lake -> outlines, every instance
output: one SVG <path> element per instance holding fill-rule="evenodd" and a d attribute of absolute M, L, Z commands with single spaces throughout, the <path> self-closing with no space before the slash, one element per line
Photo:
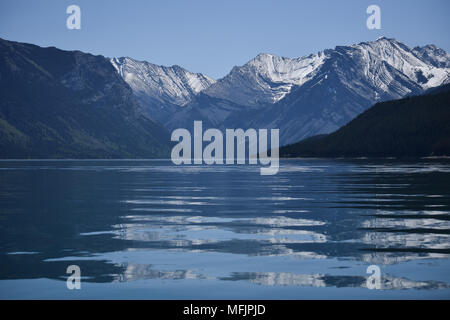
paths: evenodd
<path fill-rule="evenodd" d="M 405 299 L 450 298 L 450 160 L 428 159 L 411 161 L 362 159 L 354 160 L 293 159 L 281 160 L 279 174 L 272 176 L 260 176 L 259 166 L 174 166 L 170 160 L 0 161 L 0 299 L 247 299 Z M 66 268 L 75 264 L 81 269 L 81 290 L 68 290 Z M 380 289 L 368 289 L 368 266 L 380 267 Z"/>

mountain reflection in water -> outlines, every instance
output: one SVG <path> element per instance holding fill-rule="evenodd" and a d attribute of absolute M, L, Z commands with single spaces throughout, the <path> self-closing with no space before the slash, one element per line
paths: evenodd
<path fill-rule="evenodd" d="M 325 297 L 327 288 L 361 288 L 368 298 L 372 292 L 366 288 L 366 267 L 373 264 L 382 268 L 382 289 L 388 292 L 394 289 L 412 289 L 418 299 L 426 292 L 438 290 L 445 297 L 450 297 L 448 268 L 450 264 L 450 161 L 430 159 L 408 163 L 394 160 L 282 160 L 278 176 L 260 176 L 258 166 L 174 166 L 168 160 L 130 161 L 0 161 L 0 297 L 6 297 L 8 288 L 19 288 L 36 279 L 57 280 L 53 286 L 64 286 L 67 265 L 80 265 L 84 282 L 88 284 L 117 284 L 116 290 L 132 290 L 128 283 L 156 285 L 156 281 L 171 282 L 172 289 L 181 288 L 187 292 L 197 285 L 209 284 L 218 291 L 239 284 L 240 290 L 257 293 L 264 287 L 268 298 L 302 298 L 295 294 L 295 288 L 322 288 Z M 280 287 L 272 297 L 271 288 Z M 288 287 L 295 287 L 293 291 L 282 291 Z M 173 297 L 169 291 L 164 297 Z"/>

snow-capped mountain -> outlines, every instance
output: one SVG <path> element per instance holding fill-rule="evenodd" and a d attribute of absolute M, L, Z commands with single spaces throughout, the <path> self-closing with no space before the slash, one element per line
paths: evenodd
<path fill-rule="evenodd" d="M 128 84 L 147 111 L 152 118 L 162 122 L 173 113 L 177 111 L 176 107 L 185 105 L 191 101 L 195 95 L 207 88 L 216 81 L 200 73 L 192 73 L 179 66 L 166 67 L 143 61 L 139 61 L 126 57 L 109 59 L 111 63 L 117 71 Z"/>
<path fill-rule="evenodd" d="M 243 105 L 257 105 L 269 103 L 276 103 L 289 94 L 294 86 L 300 86 L 312 79 L 320 72 L 325 63 L 331 59 L 337 59 L 336 52 L 358 62 L 358 72 L 362 70 L 369 81 L 375 86 L 379 86 L 385 91 L 390 91 L 387 87 L 392 85 L 392 77 L 386 77 L 387 67 L 391 67 L 400 72 L 410 80 L 418 84 L 424 89 L 437 86 L 448 80 L 449 73 L 446 69 L 450 60 L 448 55 L 444 51 L 433 46 L 412 49 L 394 39 L 388 39 L 383 37 L 371 42 L 366 42 L 354 45 L 338 47 L 333 50 L 327 50 L 303 58 L 283 58 L 268 54 L 261 54 L 243 66 L 234 68 L 229 74 L 209 87 L 204 92 L 213 97 L 224 99 Z M 406 88 L 406 92 L 399 92 L 401 96 L 410 92 Z"/>
<path fill-rule="evenodd" d="M 292 143 L 307 137 L 334 131 L 377 102 L 401 98 L 407 95 L 419 94 L 428 89 L 450 82 L 450 55 L 433 45 L 411 48 L 396 40 L 382 37 L 374 41 L 338 47 L 300 58 L 284 58 L 269 54 L 260 54 L 243 66 L 234 67 L 228 75 L 216 81 L 200 74 L 193 74 L 183 69 L 160 67 L 144 62 L 139 62 L 126 58 L 112 60 L 113 64 L 138 97 L 153 118 L 163 122 L 169 130 L 180 127 L 191 128 L 193 120 L 202 120 L 208 125 L 221 128 L 279 128 L 281 144 Z"/>
<path fill-rule="evenodd" d="M 393 39 L 381 38 L 371 42 L 366 42 L 350 46 L 339 46 L 332 50 L 324 50 L 325 60 L 312 78 L 302 86 L 294 88 L 284 99 L 267 109 L 265 113 L 272 114 L 269 119 L 264 114 L 252 120 L 255 126 L 265 125 L 280 128 L 280 137 L 283 144 L 291 143 L 313 135 L 328 133 L 338 129 L 377 102 L 401 98 L 407 95 L 418 94 L 429 88 L 449 82 L 450 68 L 438 68 L 419 59 L 412 49 Z"/>
<path fill-rule="evenodd" d="M 227 100 L 244 105 L 259 105 L 268 103 L 272 104 L 277 102 L 286 96 L 294 85 L 299 86 L 312 78 L 317 70 L 324 62 L 325 56 L 321 51 L 320 53 L 301 58 L 286 58 L 268 54 L 260 54 L 245 65 L 241 67 L 234 67 L 228 75 L 206 89 L 205 93 L 213 97 Z"/>
<path fill-rule="evenodd" d="M 373 78 L 377 76 L 373 71 L 375 65 L 382 61 L 388 64 L 397 70 L 401 71 L 405 75 L 411 80 L 419 84 L 425 89 L 438 86 L 448 81 L 450 73 L 448 69 L 444 68 L 436 67 L 432 61 L 437 58 L 437 55 L 430 52 L 433 58 L 429 59 L 420 59 L 416 51 L 401 43 L 393 39 L 389 39 L 382 37 L 373 42 L 366 42 L 351 46 L 349 47 L 355 50 L 362 58 L 362 62 L 365 66 L 365 71 L 369 77 Z M 448 61 L 448 56 L 444 55 L 438 58 Z M 422 49 L 426 52 L 428 49 Z"/>
<path fill-rule="evenodd" d="M 192 73 L 179 66 L 175 66 L 169 67 L 156 65 L 145 61 L 138 61 L 127 57 L 125 58 L 114 58 L 110 61 L 116 69 L 137 95 L 147 95 L 162 103 L 170 103 L 183 106 L 190 101 L 194 95 L 207 88 L 216 81 L 200 73 Z"/>

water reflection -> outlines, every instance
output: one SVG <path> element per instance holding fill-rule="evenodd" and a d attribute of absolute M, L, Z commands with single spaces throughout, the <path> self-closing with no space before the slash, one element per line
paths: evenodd
<path fill-rule="evenodd" d="M 125 282 L 141 280 L 146 279 L 163 279 L 174 280 L 197 279 L 206 279 L 205 275 L 198 274 L 191 270 L 176 270 L 172 271 L 168 270 L 160 270 L 154 269 L 152 265 L 127 264 L 123 266 L 124 268 L 124 272 L 116 277 L 113 281 L 121 282 Z"/>
<path fill-rule="evenodd" d="M 341 161 L 309 160 L 285 160 L 277 176 L 259 176 L 257 168 L 241 166 L 173 167 L 169 161 L 58 161 L 0 162 L 0 279 L 66 279 L 65 268 L 69 263 L 81 265 L 86 280 L 95 283 L 136 281 L 144 279 L 198 280 L 245 281 L 265 286 L 364 287 L 366 276 L 362 267 L 371 264 L 400 267 L 395 272 L 401 272 L 409 263 L 433 259 L 447 263 L 450 255 L 450 162 L 443 160 L 425 160 L 419 163 L 406 163 L 388 159 L 379 163 L 369 160 Z M 407 277 L 385 274 L 382 283 L 383 289 L 448 289 L 448 280 L 434 280 L 434 269 L 422 264 L 422 269 L 415 274 L 419 279 L 412 280 Z M 264 259 L 264 271 L 259 270 L 259 261 L 244 267 L 230 258 L 217 267 L 212 257 L 216 254 L 232 255 L 236 261 Z M 318 273 L 317 268 L 346 260 L 349 274 L 332 274 L 326 270 Z M 163 256 L 183 253 L 183 258 L 172 261 L 169 268 L 162 263 Z M 295 266 L 295 272 L 273 271 L 286 265 Z M 140 254 L 131 260 L 129 253 L 139 249 Z M 149 263 L 138 261 L 144 257 L 155 258 Z M 202 254 L 211 259 L 197 260 L 196 254 Z M 121 259 L 111 259 L 110 253 L 120 254 Z"/>
<path fill-rule="evenodd" d="M 300 286 L 323 287 L 359 287 L 366 288 L 366 278 L 361 276 L 330 275 L 316 274 L 303 274 L 281 273 L 234 273 L 230 276 L 221 280 L 236 281 L 246 280 L 259 285 L 270 286 Z M 412 281 L 407 279 L 385 276 L 381 278 L 380 290 L 407 289 L 446 289 L 450 287 L 447 283 L 432 281 Z"/>

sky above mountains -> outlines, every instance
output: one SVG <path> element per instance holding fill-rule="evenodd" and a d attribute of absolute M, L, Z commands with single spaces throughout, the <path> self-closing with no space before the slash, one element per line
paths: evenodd
<path fill-rule="evenodd" d="M 222 1 L 200 0 L 187 1 L 183 0 L 133 0 L 129 1 L 111 0 L 62 0 L 58 1 L 46 0 L 27 1 L 23 0 L 1 0 L 0 5 L 0 37 L 10 40 L 33 43 L 42 46 L 53 46 L 68 50 L 78 50 L 113 57 L 126 56 L 162 65 L 179 65 L 193 72 L 201 72 L 216 79 L 224 76 L 236 65 L 242 65 L 262 52 L 289 57 L 299 57 L 338 45 L 346 45 L 375 39 L 382 35 L 395 38 L 411 46 L 433 43 L 445 50 L 450 52 L 450 39 L 447 33 L 450 28 L 450 2 L 446 0 L 417 1 L 413 0 L 346 0 L 342 1 L 326 0 L 305 1 L 299 0 L 249 0 L 245 1 L 231 0 Z M 381 7 L 381 30 L 368 30 L 366 26 L 366 7 L 375 3 Z M 66 25 L 66 9 L 71 3 L 81 7 L 81 30 L 67 30 Z"/>

